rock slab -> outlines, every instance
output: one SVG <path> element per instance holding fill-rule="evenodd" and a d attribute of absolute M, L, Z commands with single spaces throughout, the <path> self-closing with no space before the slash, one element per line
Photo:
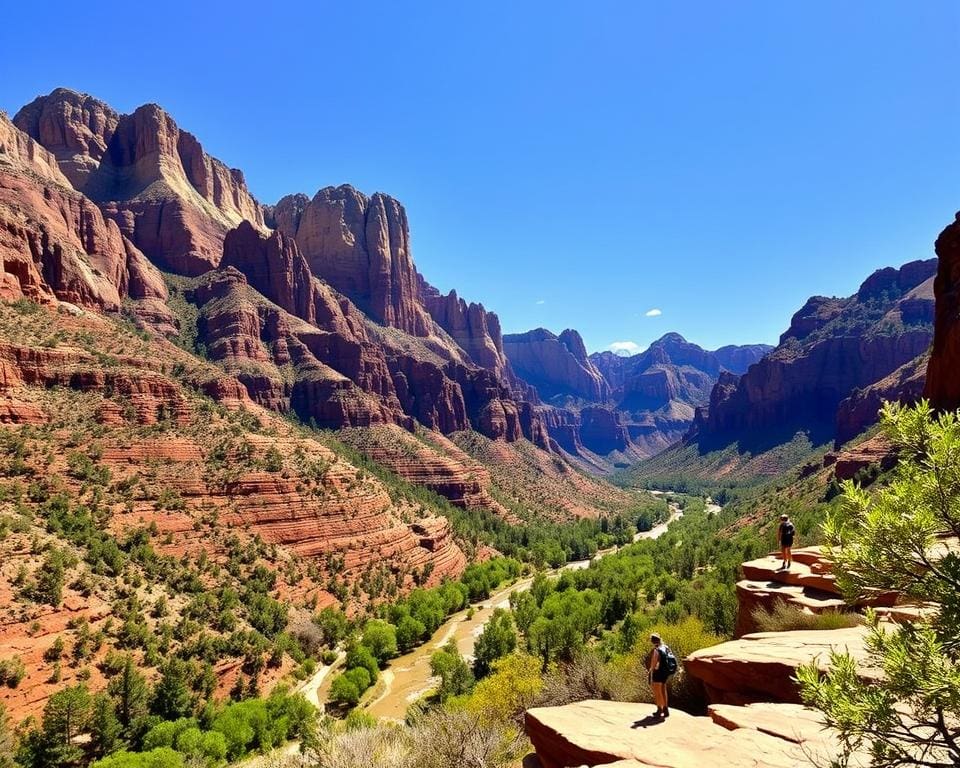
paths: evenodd
<path fill-rule="evenodd" d="M 797 768 L 810 765 L 808 753 L 830 755 L 830 735 L 824 733 L 817 723 L 817 714 L 798 706 L 770 704 L 761 707 L 720 707 L 708 717 L 696 717 L 676 710 L 663 722 L 649 717 L 653 705 L 591 700 L 559 707 L 534 708 L 526 712 L 525 727 L 543 768 L 568 768 L 599 765 L 654 766 L 661 768 L 702 768 L 706 766 L 724 766 L 728 768 Z"/>

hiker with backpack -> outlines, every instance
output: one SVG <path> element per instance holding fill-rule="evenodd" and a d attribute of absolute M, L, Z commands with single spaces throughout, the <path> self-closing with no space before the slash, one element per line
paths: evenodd
<path fill-rule="evenodd" d="M 649 669 L 649 679 L 657 708 L 654 718 L 669 718 L 667 683 L 670 676 L 677 671 L 678 663 L 676 657 L 670 649 L 657 634 L 652 634 L 650 639 L 653 649 L 650 656 Z"/>
<path fill-rule="evenodd" d="M 783 561 L 780 570 L 789 570 L 792 564 L 792 547 L 794 542 L 795 532 L 795 527 L 787 514 L 780 515 L 780 524 L 778 530 L 778 541 L 781 551 Z"/>

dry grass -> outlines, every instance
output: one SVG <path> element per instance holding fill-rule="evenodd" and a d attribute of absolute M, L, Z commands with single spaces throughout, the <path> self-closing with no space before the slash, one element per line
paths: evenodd
<path fill-rule="evenodd" d="M 780 632 L 798 630 L 828 630 L 853 627 L 863 623 L 863 617 L 859 614 L 851 612 L 841 612 L 830 610 L 817 614 L 808 612 L 780 600 L 770 612 L 761 607 L 755 608 L 752 614 L 758 632 Z"/>

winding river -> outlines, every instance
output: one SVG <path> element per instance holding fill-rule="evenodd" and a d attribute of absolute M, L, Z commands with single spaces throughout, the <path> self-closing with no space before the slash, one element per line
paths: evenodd
<path fill-rule="evenodd" d="M 375 717 L 402 721 L 409 705 L 434 687 L 437 681 L 430 673 L 430 656 L 452 639 L 463 656 L 472 658 L 475 642 L 497 607 L 508 607 L 511 594 L 529 589 L 533 581 L 533 576 L 524 578 L 500 590 L 487 599 L 473 606 L 473 615 L 469 618 L 469 610 L 463 610 L 449 617 L 427 642 L 410 652 L 391 661 L 362 706 L 367 713 Z M 327 700 L 334 675 L 330 673 L 342 662 L 342 657 L 331 667 L 325 667 L 300 688 L 311 702 L 319 706 Z M 655 539 L 667 530 L 669 523 L 681 516 L 682 512 L 676 504 L 671 504 L 671 516 L 668 521 L 648 531 L 635 534 L 634 540 Z M 588 559 L 569 563 L 549 573 L 555 575 L 563 570 L 586 569 L 592 561 Z M 598 559 L 617 551 L 617 546 L 597 553 L 593 559 Z"/>

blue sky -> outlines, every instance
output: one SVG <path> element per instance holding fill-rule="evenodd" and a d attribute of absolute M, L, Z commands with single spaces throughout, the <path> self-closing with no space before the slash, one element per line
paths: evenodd
<path fill-rule="evenodd" d="M 671 329 L 705 346 L 775 340 L 811 293 L 849 295 L 874 268 L 932 256 L 932 242 L 960 206 L 960 101 L 956 95 L 960 33 L 960 4 L 953 2 L 593 2 L 370 2 L 126 3 L 100 13 L 77 3 L 15 4 L 5 10 L 0 36 L 0 107 L 9 112 L 59 84 L 98 95 L 123 112 L 149 101 L 160 103 L 214 155 L 244 170 L 253 193 L 268 203 L 287 193 L 347 182 L 365 191 L 388 191 L 409 209 L 415 261 L 428 280 L 499 312 L 504 330 L 577 327 L 592 351 L 623 341 L 642 347 Z"/>

